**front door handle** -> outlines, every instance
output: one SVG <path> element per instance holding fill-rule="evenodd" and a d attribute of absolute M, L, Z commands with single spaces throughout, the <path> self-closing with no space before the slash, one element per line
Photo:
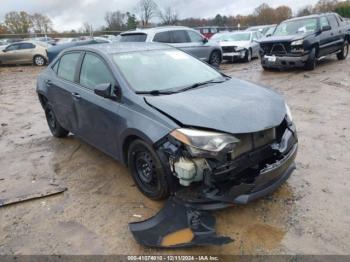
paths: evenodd
<path fill-rule="evenodd" d="M 72 95 L 74 98 L 79 99 L 81 98 L 80 94 L 79 94 L 75 92 L 73 92 Z"/>
<path fill-rule="evenodd" d="M 45 82 L 47 87 L 50 87 L 52 85 L 52 81 L 50 80 L 46 80 Z"/>

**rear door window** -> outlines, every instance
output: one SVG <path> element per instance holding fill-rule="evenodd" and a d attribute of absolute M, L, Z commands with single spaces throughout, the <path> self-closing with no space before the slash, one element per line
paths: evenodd
<path fill-rule="evenodd" d="M 93 90 L 97 85 L 102 84 L 110 83 L 112 84 L 114 83 L 114 79 L 108 67 L 107 66 L 103 61 L 103 60 L 95 55 L 88 53 L 86 53 L 82 64 L 80 76 L 80 83 L 81 85 L 90 89 Z"/>
<path fill-rule="evenodd" d="M 175 30 L 170 32 L 171 34 L 172 41 L 170 42 L 175 43 L 186 43 L 190 42 L 190 40 L 188 36 L 187 35 L 185 30 Z"/>
<path fill-rule="evenodd" d="M 328 18 L 329 21 L 332 28 L 332 29 L 336 29 L 339 25 L 337 20 L 335 16 L 336 15 L 329 15 Z"/>
<path fill-rule="evenodd" d="M 171 39 L 170 32 L 168 31 L 164 31 L 166 32 L 160 32 L 155 34 L 153 41 L 156 42 L 167 43 L 171 43 Z"/>
<path fill-rule="evenodd" d="M 137 33 L 133 34 L 129 34 L 121 35 L 120 42 L 145 42 L 147 37 L 147 35 L 142 33 Z"/>
<path fill-rule="evenodd" d="M 74 81 L 75 74 L 78 61 L 79 61 L 80 56 L 80 52 L 73 52 L 75 53 L 70 53 L 63 55 L 60 59 L 60 61 L 57 72 L 57 75 L 62 78 L 69 81 Z"/>
<path fill-rule="evenodd" d="M 35 45 L 31 43 L 22 43 L 21 45 L 20 43 L 20 48 L 18 48 L 22 50 L 25 49 L 31 49 L 35 48 Z"/>

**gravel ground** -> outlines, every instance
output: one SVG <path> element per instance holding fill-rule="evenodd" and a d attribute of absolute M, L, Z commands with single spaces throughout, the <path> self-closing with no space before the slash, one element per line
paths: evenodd
<path fill-rule="evenodd" d="M 250 63 L 223 64 L 222 68 L 225 73 L 269 87 L 283 94 L 290 106 L 298 129 L 300 142 L 297 160 L 297 169 L 287 183 L 272 195 L 248 205 L 234 207 L 216 212 L 218 233 L 236 239 L 233 243 L 224 246 L 173 250 L 161 250 L 147 249 L 136 244 L 127 227 L 128 222 L 149 218 L 162 207 L 163 203 L 146 199 L 136 188 L 126 168 L 106 155 L 73 136 L 63 139 L 56 139 L 51 136 L 35 92 L 36 78 L 43 68 L 27 66 L 21 67 L 0 67 L 0 178 L 25 176 L 34 181 L 44 178 L 53 180 L 69 188 L 65 193 L 7 206 L 0 208 L 0 254 L 218 254 L 350 254 L 350 192 L 349 187 L 350 159 L 350 70 L 350 60 L 338 61 L 333 57 L 322 62 L 315 71 L 307 72 L 301 70 L 264 72 L 257 59 Z M 13 179 L 15 184 L 22 180 Z"/>

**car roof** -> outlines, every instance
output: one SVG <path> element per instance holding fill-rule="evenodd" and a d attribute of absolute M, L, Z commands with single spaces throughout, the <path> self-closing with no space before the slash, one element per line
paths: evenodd
<path fill-rule="evenodd" d="M 146 33 L 144 34 L 151 33 L 160 32 L 172 30 L 195 30 L 193 29 L 188 27 L 182 26 L 160 26 L 162 27 L 146 28 L 142 29 L 138 29 L 127 31 L 120 34 L 123 35 L 139 33 Z"/>
<path fill-rule="evenodd" d="M 176 49 L 166 44 L 159 43 L 137 42 L 115 42 L 113 43 L 107 43 L 90 45 L 80 46 L 69 48 L 68 47 L 65 51 L 79 50 L 84 51 L 95 51 L 100 52 L 105 54 L 124 53 L 142 51 L 162 50 L 167 49 Z"/>
<path fill-rule="evenodd" d="M 299 17 L 297 17 L 286 20 L 284 21 L 292 21 L 305 19 L 312 18 L 318 18 L 325 15 L 337 15 L 337 13 L 329 12 L 327 13 L 313 14 L 311 15 Z"/>

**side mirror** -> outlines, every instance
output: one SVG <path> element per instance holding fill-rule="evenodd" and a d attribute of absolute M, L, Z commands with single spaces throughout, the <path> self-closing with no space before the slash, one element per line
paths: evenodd
<path fill-rule="evenodd" d="M 96 86 L 95 85 L 94 92 L 95 94 L 102 97 L 106 98 L 110 98 L 111 96 L 111 85 L 112 87 L 111 83 L 103 83 L 105 84 L 100 84 Z"/>
<path fill-rule="evenodd" d="M 207 38 L 203 38 L 202 42 L 204 43 L 204 44 L 208 42 L 208 39 Z"/>
<path fill-rule="evenodd" d="M 328 31 L 332 29 L 330 25 L 324 25 L 326 26 L 322 26 L 321 31 Z"/>
<path fill-rule="evenodd" d="M 266 37 L 271 37 L 273 35 L 271 34 L 267 34 Z"/>
<path fill-rule="evenodd" d="M 3 53 L 7 52 L 6 49 L 3 49 L 2 52 L 5 52 Z"/>
<path fill-rule="evenodd" d="M 95 85 L 94 92 L 97 95 L 105 98 L 109 98 L 114 100 L 118 100 L 120 96 L 120 88 L 116 86 L 114 90 L 112 95 L 112 84 L 110 83 L 104 83 L 96 86 Z"/>

